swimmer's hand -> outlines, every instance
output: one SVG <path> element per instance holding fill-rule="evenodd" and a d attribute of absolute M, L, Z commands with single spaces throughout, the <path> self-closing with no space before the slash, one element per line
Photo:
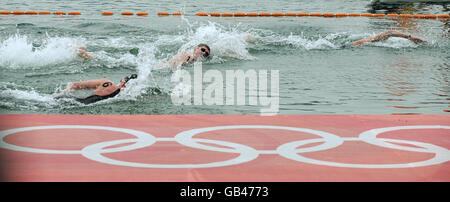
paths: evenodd
<path fill-rule="evenodd" d="M 412 36 L 411 35 L 409 39 L 415 43 L 418 44 L 420 43 L 426 45 L 429 43 L 427 41 L 417 37 Z"/>

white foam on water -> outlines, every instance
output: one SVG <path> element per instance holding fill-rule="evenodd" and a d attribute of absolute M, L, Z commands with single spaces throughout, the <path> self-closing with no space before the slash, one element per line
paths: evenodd
<path fill-rule="evenodd" d="M 13 97 L 19 100 L 26 100 L 42 102 L 46 102 L 50 104 L 52 103 L 54 104 L 56 103 L 52 96 L 48 95 L 42 95 L 37 92 L 33 90 L 30 91 L 13 89 L 9 89 L 1 91 L 2 96 L 6 96 Z"/>
<path fill-rule="evenodd" d="M 181 46 L 178 52 L 192 51 L 192 48 L 201 43 L 207 44 L 211 49 L 211 55 L 213 58 L 217 57 L 222 58 L 220 57 L 226 58 L 228 57 L 237 59 L 252 60 L 256 58 L 248 53 L 248 41 L 251 37 L 245 32 L 238 29 L 239 25 L 231 27 L 226 27 L 214 22 L 209 22 L 206 24 L 200 24 L 197 28 L 190 30 L 186 31 L 185 36 L 186 43 Z"/>
<path fill-rule="evenodd" d="M 33 45 L 33 41 L 25 35 L 16 34 L 8 37 L 6 40 L 0 42 L 0 66 L 8 68 L 34 68 L 54 64 L 68 62 L 77 58 L 76 47 L 82 45 L 82 42 L 78 39 L 66 37 L 48 37 L 36 42 L 42 45 L 35 47 Z"/>
<path fill-rule="evenodd" d="M 392 37 L 388 39 L 383 41 L 373 43 L 373 46 L 378 46 L 382 47 L 395 48 L 397 49 L 402 48 L 414 48 L 419 46 L 420 45 L 416 44 L 410 40 L 403 38 L 396 37 Z"/>
<path fill-rule="evenodd" d="M 119 94 L 118 99 L 134 99 L 146 92 L 151 87 L 155 87 L 168 95 L 176 84 L 170 82 L 171 75 L 176 69 L 176 67 L 171 67 L 165 64 L 173 56 L 187 52 L 193 51 L 194 47 L 201 43 L 207 44 L 211 49 L 211 55 L 209 60 L 203 62 L 212 63 L 219 63 L 228 59 L 238 59 L 251 60 L 256 58 L 247 51 L 248 42 L 247 44 L 245 32 L 239 31 L 236 27 L 232 28 L 227 28 L 213 22 L 209 22 L 205 24 L 196 25 L 188 24 L 186 31 L 172 35 L 161 35 L 156 37 L 154 41 L 136 45 L 140 52 L 136 55 L 121 56 L 122 59 L 127 58 L 126 61 L 137 66 L 138 78 L 134 82 L 132 79 L 125 90 Z M 168 54 L 162 51 L 168 47 L 179 47 L 176 51 Z M 110 59 L 111 63 L 114 59 Z"/>
<path fill-rule="evenodd" d="M 306 36 L 302 33 L 291 33 L 287 36 L 268 30 L 255 29 L 251 29 L 249 32 L 250 36 L 246 36 L 247 41 L 253 43 L 265 45 L 284 46 L 290 46 L 296 49 L 307 50 L 318 50 L 335 49 L 340 46 L 336 45 L 335 38 L 342 35 L 341 33 L 335 33 L 324 36 L 325 37 L 319 36 L 312 36 L 310 37 Z"/>

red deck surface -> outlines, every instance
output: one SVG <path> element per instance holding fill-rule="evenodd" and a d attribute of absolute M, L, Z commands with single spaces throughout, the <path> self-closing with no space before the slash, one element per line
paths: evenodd
<path fill-rule="evenodd" d="M 235 115 L 0 115 L 0 156 L 1 174 L 4 181 L 276 181 L 450 181 L 450 115 L 289 115 L 269 116 Z"/>

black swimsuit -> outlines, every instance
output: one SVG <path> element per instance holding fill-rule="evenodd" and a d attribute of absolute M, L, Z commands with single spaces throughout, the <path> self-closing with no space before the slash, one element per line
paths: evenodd
<path fill-rule="evenodd" d="M 92 95 L 88 97 L 84 98 L 81 98 L 75 99 L 79 102 L 86 104 L 88 104 L 100 101 L 106 99 L 111 98 L 115 96 L 120 92 L 120 88 L 118 89 L 112 93 L 108 95 L 102 96 L 96 95 Z"/>

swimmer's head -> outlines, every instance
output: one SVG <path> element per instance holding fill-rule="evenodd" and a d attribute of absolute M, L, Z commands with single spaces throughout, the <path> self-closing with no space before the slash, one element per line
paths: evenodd
<path fill-rule="evenodd" d="M 210 49 L 208 45 L 204 44 L 198 44 L 194 49 L 194 57 L 197 58 L 201 56 L 201 57 L 205 58 L 209 57 L 210 53 Z"/>
<path fill-rule="evenodd" d="M 124 77 L 121 79 L 119 87 L 122 88 L 126 87 L 126 83 L 130 80 L 132 79 L 136 79 L 137 78 L 137 74 L 132 74 L 132 75 Z"/>

